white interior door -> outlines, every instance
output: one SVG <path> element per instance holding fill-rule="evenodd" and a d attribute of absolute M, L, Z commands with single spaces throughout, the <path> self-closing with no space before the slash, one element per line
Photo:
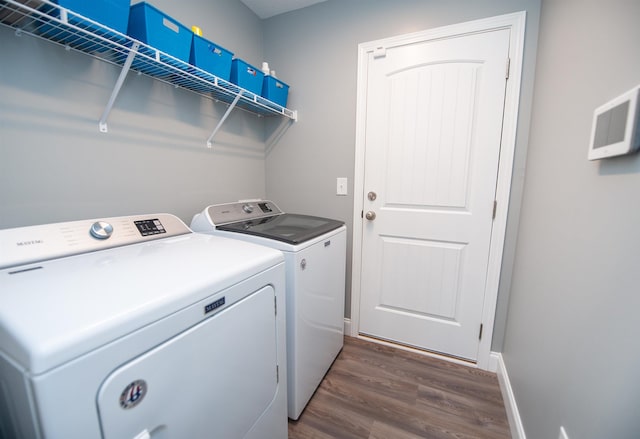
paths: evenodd
<path fill-rule="evenodd" d="M 364 210 L 362 233 L 362 254 L 359 333 L 474 361 L 477 356 L 492 229 L 492 217 L 500 151 L 510 37 L 508 28 L 400 45 L 369 52 L 366 99 Z"/>

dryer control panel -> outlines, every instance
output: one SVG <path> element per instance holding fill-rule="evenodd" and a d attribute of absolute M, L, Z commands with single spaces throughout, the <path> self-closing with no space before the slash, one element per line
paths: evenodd
<path fill-rule="evenodd" d="M 165 237 L 187 234 L 193 232 L 178 218 L 169 214 L 151 214 L 153 215 L 117 217 L 39 225 L 19 228 L 0 230 L 0 269 L 62 257 L 148 241 Z"/>

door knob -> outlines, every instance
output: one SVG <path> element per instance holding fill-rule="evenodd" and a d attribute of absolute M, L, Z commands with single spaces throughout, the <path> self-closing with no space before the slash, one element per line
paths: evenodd
<path fill-rule="evenodd" d="M 372 211 L 368 211 L 365 215 L 365 218 L 370 221 L 371 221 L 375 220 L 376 216 L 376 213 Z"/>
<path fill-rule="evenodd" d="M 370 191 L 367 196 L 370 201 L 372 201 L 376 200 L 377 196 L 376 192 Z"/>

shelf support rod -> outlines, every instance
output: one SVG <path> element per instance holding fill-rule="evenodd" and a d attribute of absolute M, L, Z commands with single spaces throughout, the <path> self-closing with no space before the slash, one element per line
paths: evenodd
<path fill-rule="evenodd" d="M 140 44 L 138 42 L 134 42 L 131 49 L 128 54 L 125 62 L 118 78 L 106 107 L 104 110 L 99 122 L 99 131 L 105 133 L 109 130 L 106 122 L 126 77 L 126 76 L 137 53 Z"/>
<path fill-rule="evenodd" d="M 212 148 L 214 138 L 217 133 L 226 119 L 232 111 L 238 102 L 243 92 L 239 92 L 236 96 L 231 104 L 207 140 L 207 147 Z"/>
<path fill-rule="evenodd" d="M 284 118 L 280 124 L 277 128 L 267 140 L 265 143 L 266 148 L 265 149 L 265 157 L 268 156 L 275 145 L 282 137 L 292 124 L 298 120 L 294 119 Z"/>

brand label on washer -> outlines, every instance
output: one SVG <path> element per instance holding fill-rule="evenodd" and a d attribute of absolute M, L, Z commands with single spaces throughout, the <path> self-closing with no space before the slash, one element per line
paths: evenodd
<path fill-rule="evenodd" d="M 134 407 L 142 401 L 145 396 L 147 392 L 147 383 L 143 380 L 136 380 L 128 385 L 121 394 L 119 399 L 120 405 L 123 409 L 129 409 Z"/>
<path fill-rule="evenodd" d="M 213 311 L 214 310 L 225 304 L 225 297 L 223 297 L 205 306 L 204 310 L 206 314 Z"/>

